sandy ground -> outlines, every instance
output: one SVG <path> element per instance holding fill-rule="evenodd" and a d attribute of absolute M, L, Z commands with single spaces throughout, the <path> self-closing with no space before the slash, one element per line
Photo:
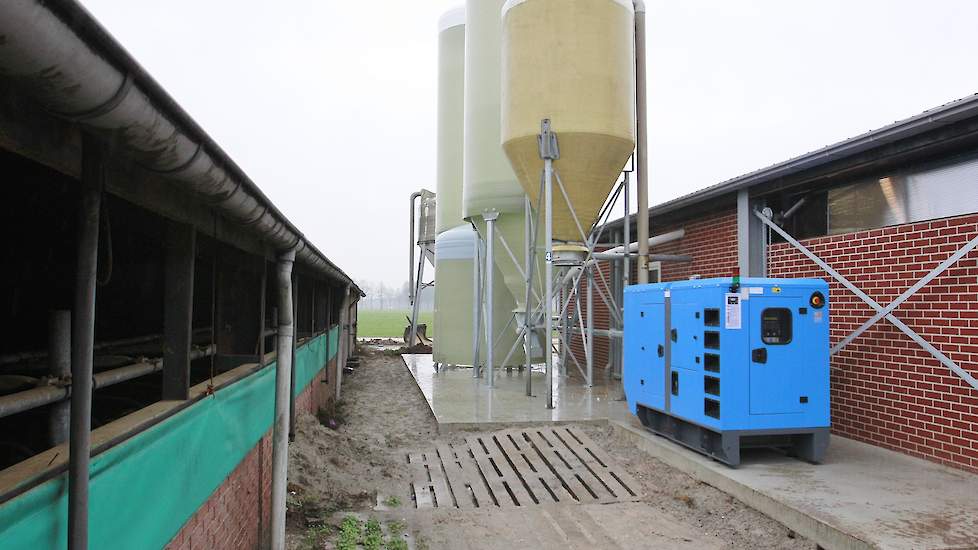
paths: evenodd
<path fill-rule="evenodd" d="M 637 503 L 522 508 L 517 511 L 485 510 L 415 510 L 406 458 L 409 452 L 429 448 L 435 441 L 458 442 L 467 434 L 438 434 L 436 425 L 416 385 L 399 357 L 367 346 L 361 353 L 361 367 L 344 379 L 344 399 L 335 410 L 316 416 L 304 415 L 298 419 L 296 441 L 290 446 L 288 547 L 292 549 L 336 548 L 342 520 L 352 514 L 362 519 L 376 518 L 409 548 L 477 548 L 506 549 L 518 544 L 546 548 L 743 548 L 814 549 L 815 544 L 795 535 L 782 525 L 721 492 L 659 462 L 603 426 L 578 426 L 644 485 L 645 498 Z M 334 417 L 336 429 L 327 426 Z"/>

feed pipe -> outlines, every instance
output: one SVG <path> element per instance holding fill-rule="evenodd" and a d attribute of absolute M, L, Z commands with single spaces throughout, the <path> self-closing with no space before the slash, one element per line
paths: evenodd
<path fill-rule="evenodd" d="M 650 248 L 685 238 L 685 229 L 679 229 L 674 231 L 654 236 L 647 240 L 647 248 Z M 624 245 L 606 250 L 600 253 L 608 255 L 623 255 L 626 249 Z M 639 246 L 639 242 L 634 242 L 629 244 L 627 251 L 631 253 L 638 251 Z"/>
<path fill-rule="evenodd" d="M 296 254 L 293 249 L 281 254 L 277 265 L 278 331 L 277 354 L 275 376 L 275 401 L 273 435 L 272 473 L 271 536 L 271 549 L 276 550 L 285 550 L 286 491 L 290 415 L 291 374 L 293 366 L 293 343 L 294 329 L 292 279 L 292 272 Z"/>
<path fill-rule="evenodd" d="M 55 403 L 64 402 L 70 395 L 71 384 L 64 385 L 52 385 L 34 388 L 0 397 L 0 418 L 9 416 L 32 409 Z M 100 389 L 154 373 L 163 370 L 163 363 L 161 359 L 150 361 L 145 361 L 97 373 L 92 376 L 93 389 Z M 214 354 L 216 348 L 212 345 L 191 352 L 190 356 L 192 360 L 210 356 Z"/>
<path fill-rule="evenodd" d="M 98 351 L 111 348 L 123 347 L 159 341 L 163 338 L 162 334 L 147 335 L 95 343 L 93 350 Z M 48 358 L 49 354 L 49 350 L 36 350 L 38 351 L 16 352 L 0 356 L 0 366 Z M 209 334 L 212 329 L 208 327 L 193 330 L 194 337 L 208 332 Z"/>
<path fill-rule="evenodd" d="M 643 0 L 634 0 L 635 20 L 636 90 L 636 125 L 637 141 L 636 145 L 637 169 L 637 205 L 638 283 L 643 284 L 649 282 L 649 247 L 647 243 L 649 236 L 648 180 L 647 97 L 646 34 L 646 9 Z"/>
<path fill-rule="evenodd" d="M 592 265 L 598 261 L 615 260 L 619 260 L 625 258 L 625 246 L 623 245 L 603 252 L 592 253 L 592 257 L 585 262 L 585 265 Z M 649 248 L 682 239 L 685 235 L 685 229 L 679 229 L 674 231 L 655 236 L 647 240 L 647 247 Z M 564 287 L 571 285 L 583 268 L 583 266 L 574 266 L 568 270 L 560 284 Z M 663 256 L 660 260 L 667 261 L 688 261 L 686 256 Z M 639 243 L 631 243 L 628 247 L 629 254 L 635 252 L 639 247 Z M 647 254 L 646 258 L 650 258 Z"/>
<path fill-rule="evenodd" d="M 164 176 L 184 189 L 197 195 L 230 220 L 252 229 L 278 250 L 294 250 L 299 261 L 330 278 L 346 282 L 353 281 L 321 253 L 298 231 L 245 174 L 162 88 L 101 26 L 78 2 L 43 3 L 37 0 L 0 1 L 0 74 L 21 86 L 46 108 L 58 116 L 110 136 L 114 143 L 133 156 L 140 165 Z"/>
<path fill-rule="evenodd" d="M 414 286 L 415 288 L 414 278 L 415 260 L 414 249 L 416 245 L 415 237 L 416 217 L 415 205 L 417 200 L 423 193 L 419 191 L 411 194 L 410 199 L 410 203 L 409 254 L 409 301 L 413 306 L 414 300 Z M 413 339 L 412 341 L 410 345 L 413 345 Z"/>

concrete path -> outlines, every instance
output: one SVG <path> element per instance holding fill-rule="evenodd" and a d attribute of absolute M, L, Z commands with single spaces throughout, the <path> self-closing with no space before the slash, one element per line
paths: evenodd
<path fill-rule="evenodd" d="M 837 436 L 832 438 L 825 463 L 814 465 L 767 451 L 745 451 L 741 468 L 732 469 L 649 432 L 633 418 L 611 422 L 618 432 L 652 455 L 702 481 L 726 492 L 828 549 L 978 549 L 978 476 Z"/>
<path fill-rule="evenodd" d="M 442 432 L 468 428 L 491 429 L 493 424 L 504 425 L 533 424 L 543 422 L 605 422 L 612 418 L 626 419 L 629 415 L 624 401 L 620 401 L 621 387 L 618 382 L 596 377 L 593 387 L 589 388 L 579 378 L 554 376 L 554 409 L 546 409 L 545 373 L 535 368 L 532 373 L 532 398 L 525 395 L 525 373 L 517 369 L 497 369 L 495 376 L 495 388 L 490 389 L 484 378 L 476 379 L 472 377 L 472 369 L 451 367 L 435 370 L 431 354 L 406 354 L 401 356 L 407 368 L 416 381 Z"/>

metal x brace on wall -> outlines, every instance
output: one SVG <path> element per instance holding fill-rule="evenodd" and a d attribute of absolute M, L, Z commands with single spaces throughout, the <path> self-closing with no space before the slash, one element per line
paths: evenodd
<path fill-rule="evenodd" d="M 829 265 L 756 209 L 753 213 L 766 225 L 828 273 L 835 279 L 875 310 L 877 313 L 852 333 L 842 340 L 831 349 L 831 355 L 835 354 L 881 319 L 886 319 L 931 354 L 944 365 L 978 391 L 978 380 L 958 365 L 892 314 L 897 307 L 963 257 L 978 246 L 978 236 L 973 239 L 935 268 L 919 281 L 909 288 L 886 307 L 882 306 L 836 271 Z"/>

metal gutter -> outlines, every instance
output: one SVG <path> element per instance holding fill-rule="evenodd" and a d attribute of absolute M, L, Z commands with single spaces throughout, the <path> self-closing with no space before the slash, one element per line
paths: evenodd
<path fill-rule="evenodd" d="M 257 186 L 212 139 L 103 27 L 77 1 L 43 2 L 36 0 L 10 0 L 0 4 L 0 74 L 26 89 L 36 101 L 59 117 L 76 122 L 108 139 L 133 156 L 140 165 L 164 176 L 194 194 L 229 219 L 253 229 L 278 250 L 295 249 L 299 261 L 330 278 L 355 285 L 352 279 L 320 252 L 274 205 Z"/>
<path fill-rule="evenodd" d="M 660 204 L 649 210 L 652 216 L 661 215 L 761 184 L 808 170 L 929 131 L 969 118 L 978 117 L 978 94 L 974 94 L 926 111 L 914 116 L 782 162 L 725 181 L 684 196 Z M 623 218 L 608 223 L 609 229 L 623 225 Z M 634 220 L 637 215 L 630 215 L 629 219 Z"/>

